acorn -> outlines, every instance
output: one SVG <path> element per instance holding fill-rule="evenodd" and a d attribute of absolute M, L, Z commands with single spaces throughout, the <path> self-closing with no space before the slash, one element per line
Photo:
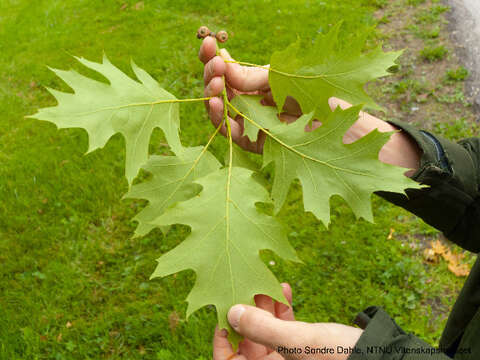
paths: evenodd
<path fill-rule="evenodd" d="M 219 42 L 223 43 L 227 41 L 228 39 L 228 33 L 226 31 L 222 30 L 216 33 L 216 38 Z"/>
<path fill-rule="evenodd" d="M 205 26 L 201 26 L 197 31 L 197 38 L 202 39 L 200 38 L 204 38 L 210 35 L 211 33 L 211 31 Z"/>

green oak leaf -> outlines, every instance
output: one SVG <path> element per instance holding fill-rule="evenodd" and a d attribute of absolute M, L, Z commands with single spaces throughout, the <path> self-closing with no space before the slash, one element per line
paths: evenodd
<path fill-rule="evenodd" d="M 155 226 L 164 226 L 174 224 L 185 224 L 191 228 L 191 233 L 184 241 L 158 259 L 158 265 L 151 277 L 161 277 L 188 269 L 196 271 L 196 283 L 187 298 L 188 303 L 187 316 L 203 306 L 211 304 L 216 307 L 219 327 L 228 329 L 231 341 L 238 343 L 239 338 L 227 323 L 227 313 L 230 307 L 237 303 L 254 304 L 253 296 L 257 294 L 265 294 L 279 301 L 285 302 L 280 284 L 260 258 L 259 251 L 267 248 L 287 260 L 299 261 L 294 250 L 290 245 L 280 223 L 274 218 L 258 211 L 255 204 L 259 202 L 270 202 L 268 192 L 257 182 L 252 177 L 253 172 L 245 168 L 232 167 L 231 172 L 226 168 L 214 172 L 196 181 L 204 189 L 198 195 L 186 201 L 178 203 L 152 222 Z"/>
<path fill-rule="evenodd" d="M 251 118 L 257 119 L 258 121 L 262 121 L 262 126 L 267 129 L 272 127 L 278 125 L 279 121 L 276 109 L 271 106 L 259 106 L 263 96 L 257 95 L 237 95 L 232 99 L 231 103 L 241 112 Z M 258 128 L 246 120 L 244 123 L 244 134 L 252 141 L 257 141 Z"/>
<path fill-rule="evenodd" d="M 305 127 L 313 117 L 313 112 L 302 116 L 295 122 L 289 125 L 282 123 L 269 131 L 275 138 L 267 137 L 264 147 L 264 166 L 273 161 L 275 165 L 275 175 L 272 193 L 276 213 L 280 210 L 286 198 L 290 185 L 295 178 L 299 179 L 303 188 L 303 198 L 305 210 L 310 211 L 328 227 L 330 220 L 330 197 L 339 194 L 351 207 L 355 215 L 373 222 L 370 197 L 374 191 L 382 191 L 403 193 L 406 188 L 421 188 L 419 184 L 404 175 L 406 169 L 383 163 L 378 160 L 378 153 L 392 133 L 382 133 L 375 130 L 351 144 L 344 144 L 342 140 L 345 133 L 358 118 L 361 106 L 355 106 L 343 111 L 339 108 L 331 112 L 325 123 L 314 131 L 306 132 Z"/>
<path fill-rule="evenodd" d="M 273 53 L 270 63 L 269 82 L 279 112 L 282 109 L 287 96 L 293 97 L 299 104 L 304 114 L 314 112 L 313 118 L 321 120 L 327 117 L 330 111 L 328 101 L 329 97 L 337 97 L 354 104 L 362 104 L 373 109 L 381 109 L 367 94 L 363 89 L 366 83 L 379 77 L 389 75 L 388 69 L 396 64 L 394 62 L 402 52 L 383 52 L 380 46 L 368 53 L 362 55 L 361 50 L 364 43 L 363 38 L 352 39 L 347 47 L 338 47 L 338 33 L 341 23 L 330 30 L 328 34 L 319 36 L 309 47 L 303 47 L 299 40 L 282 51 Z"/>
<path fill-rule="evenodd" d="M 88 152 L 103 147 L 114 134 L 120 133 L 124 136 L 126 144 L 126 167 L 125 172 L 129 185 L 136 176 L 140 168 L 147 160 L 150 137 L 154 128 L 159 127 L 163 132 L 174 154 L 182 150 L 178 133 L 179 129 L 179 109 L 174 96 L 159 86 L 158 82 L 147 73 L 132 62 L 131 66 L 139 82 L 132 79 L 113 65 L 104 54 L 103 63 L 89 61 L 83 58 L 76 58 L 80 63 L 104 76 L 110 84 L 94 80 L 80 74 L 73 70 L 67 71 L 52 69 L 56 74 L 73 89 L 74 93 L 67 93 L 47 88 L 58 101 L 58 105 L 54 107 L 43 108 L 30 117 L 55 123 L 58 128 L 82 128 L 86 130 L 89 136 L 89 145 Z"/>
<path fill-rule="evenodd" d="M 198 147 L 186 148 L 176 156 L 160 156 L 154 155 L 150 156 L 148 162 L 141 167 L 153 175 L 151 179 L 142 183 L 134 185 L 124 198 L 136 198 L 149 200 L 149 204 L 139 213 L 132 220 L 139 222 L 135 232 L 134 237 L 143 236 L 150 232 L 156 226 L 149 223 L 164 213 L 165 209 L 178 202 L 187 200 L 198 194 L 201 190 L 201 186 L 192 182 L 218 169 L 222 166 L 214 156 L 203 147 Z"/>
<path fill-rule="evenodd" d="M 257 172 L 261 170 L 261 165 L 258 164 L 251 159 L 249 157 L 246 151 L 245 151 L 238 146 L 233 144 L 232 153 L 232 163 L 234 167 L 240 167 L 248 169 Z M 230 164 L 230 152 L 228 149 L 225 154 L 224 159 L 225 164 Z"/>

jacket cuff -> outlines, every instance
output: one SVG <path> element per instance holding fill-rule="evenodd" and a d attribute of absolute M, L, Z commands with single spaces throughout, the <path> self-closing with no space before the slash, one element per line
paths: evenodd
<path fill-rule="evenodd" d="M 479 168 L 480 141 L 476 139 L 466 139 L 458 144 L 418 129 L 408 124 L 398 121 L 391 121 L 392 124 L 406 133 L 416 142 L 423 152 L 420 161 L 420 167 L 412 176 L 413 180 L 431 186 L 423 189 L 406 189 L 404 194 L 379 191 L 376 194 L 422 218 L 425 222 L 439 230 L 449 239 L 465 249 L 475 252 L 480 251 L 480 223 L 477 219 L 480 215 L 480 197 L 478 186 L 480 175 Z"/>
<path fill-rule="evenodd" d="M 407 334 L 380 308 L 372 306 L 368 308 L 358 315 L 355 323 L 365 329 L 347 360 L 385 360 L 389 359 L 402 360 L 418 360 L 422 359 L 439 360 L 451 359 L 438 349 L 434 348 L 411 334 Z"/>
<path fill-rule="evenodd" d="M 465 147 L 423 130 L 419 130 L 415 127 L 409 124 L 399 121 L 390 121 L 388 122 L 405 132 L 416 142 L 421 149 L 423 153 L 420 160 L 420 168 L 413 174 L 412 179 L 421 183 L 430 185 L 434 185 L 440 181 L 452 181 L 458 189 L 472 196 L 477 193 L 478 189 L 477 171 L 478 167 L 475 161 Z"/>

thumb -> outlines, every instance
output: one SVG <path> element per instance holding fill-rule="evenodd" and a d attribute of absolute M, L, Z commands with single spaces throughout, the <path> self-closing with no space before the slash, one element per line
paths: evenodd
<path fill-rule="evenodd" d="M 304 340 L 298 335 L 304 333 L 303 327 L 308 324 L 299 322 L 281 320 L 275 317 L 269 312 L 252 306 L 242 305 L 234 305 L 228 313 L 228 321 L 235 331 L 252 341 L 256 343 L 262 344 L 270 348 L 275 349 L 282 346 L 288 346 L 294 344 L 300 344 Z"/>
<path fill-rule="evenodd" d="M 229 53 L 227 49 L 223 48 L 221 48 L 219 52 L 219 55 L 225 60 L 227 60 L 234 61 L 234 60 Z"/>

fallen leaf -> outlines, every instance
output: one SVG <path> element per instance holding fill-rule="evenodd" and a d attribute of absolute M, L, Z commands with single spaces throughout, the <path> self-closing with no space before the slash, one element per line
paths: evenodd
<path fill-rule="evenodd" d="M 448 251 L 446 247 L 438 240 L 434 241 L 432 241 L 430 242 L 431 248 L 435 254 L 442 255 L 446 253 Z"/>
<path fill-rule="evenodd" d="M 458 277 L 461 277 L 468 276 L 470 272 L 470 270 L 467 264 L 449 264 L 448 267 L 449 270 Z"/>
<path fill-rule="evenodd" d="M 423 255 L 424 259 L 428 262 L 435 263 L 437 262 L 438 258 L 435 253 L 431 248 L 428 248 L 424 250 Z"/>
<path fill-rule="evenodd" d="M 134 9 L 137 10 L 143 10 L 144 8 L 144 1 L 139 1 L 141 2 L 137 2 L 134 6 Z"/>
<path fill-rule="evenodd" d="M 61 342 L 62 340 L 62 333 L 59 333 L 56 339 L 58 341 L 56 342 Z"/>
<path fill-rule="evenodd" d="M 447 251 L 442 255 L 445 260 L 449 263 L 448 265 L 448 269 L 454 274 L 458 277 L 460 277 L 467 276 L 470 272 L 469 266 L 466 264 L 461 264 L 461 260 L 463 260 L 465 256 L 463 253 L 454 253 L 450 251 Z"/>
<path fill-rule="evenodd" d="M 464 254 L 460 253 L 453 253 L 450 251 L 446 251 L 446 252 L 442 254 L 442 256 L 445 260 L 451 264 L 456 265 L 458 265 L 463 258 L 464 258 Z"/>
<path fill-rule="evenodd" d="M 67 321 L 66 326 L 67 328 L 71 328 L 72 327 L 72 323 L 69 321 Z"/>
<path fill-rule="evenodd" d="M 423 255 L 424 259 L 428 262 L 433 263 L 437 263 L 440 256 L 448 263 L 448 270 L 458 277 L 466 276 L 470 273 L 470 269 L 468 265 L 461 263 L 465 256 L 463 253 L 459 253 L 453 252 L 449 249 L 441 242 L 441 241 L 438 240 L 429 242 L 431 247 L 424 250 Z"/>
<path fill-rule="evenodd" d="M 175 330 L 178 325 L 180 321 L 180 318 L 177 312 L 175 311 L 173 311 L 169 316 L 169 326 L 171 331 L 175 331 Z"/>
<path fill-rule="evenodd" d="M 128 4 L 126 3 L 124 3 L 120 8 L 120 10 L 125 10 L 127 8 Z"/>
<path fill-rule="evenodd" d="M 395 231 L 395 229 L 394 228 L 390 228 L 390 231 L 388 237 L 387 235 L 387 240 L 391 240 L 393 238 L 393 234 Z"/>

